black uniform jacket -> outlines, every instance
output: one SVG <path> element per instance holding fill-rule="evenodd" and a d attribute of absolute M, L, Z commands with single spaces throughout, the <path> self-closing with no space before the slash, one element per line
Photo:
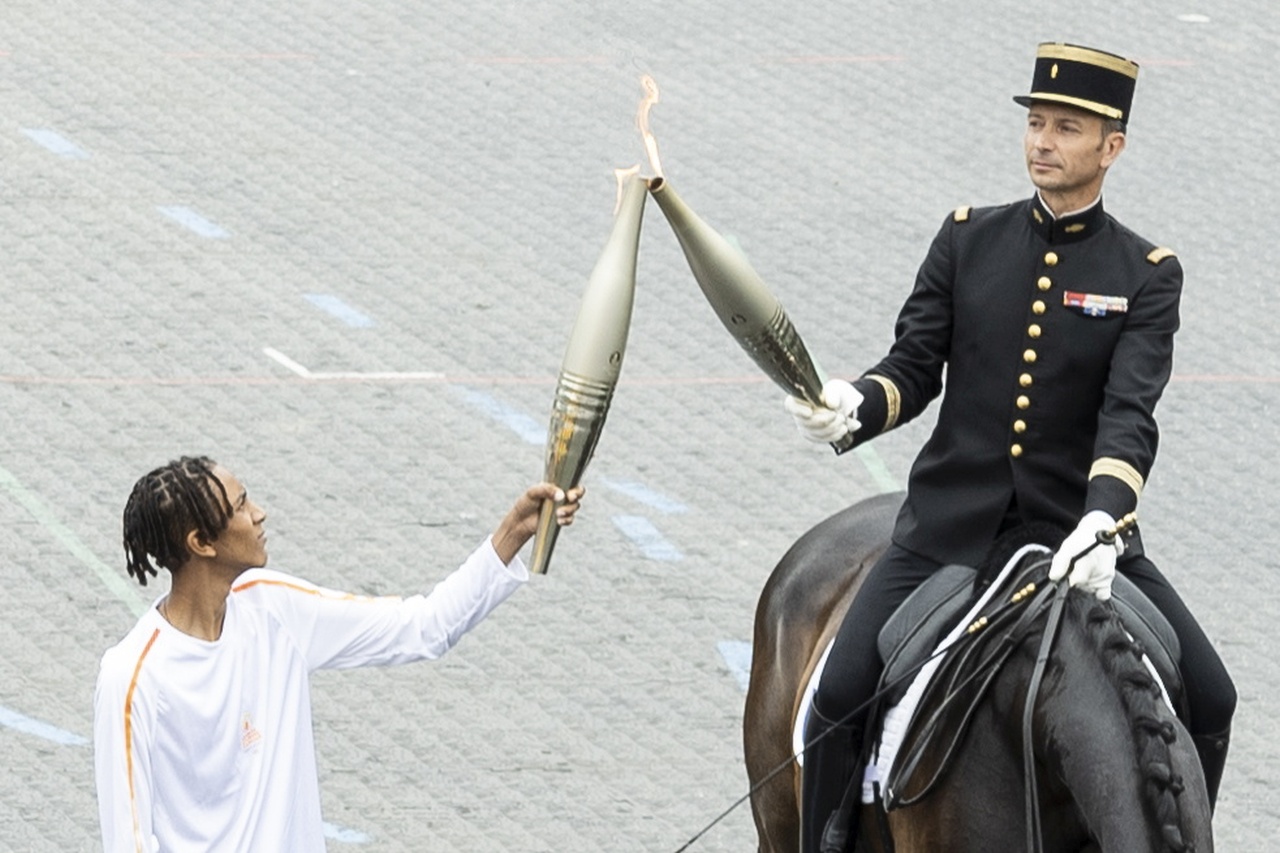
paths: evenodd
<path fill-rule="evenodd" d="M 1174 334 L 1178 327 L 1182 269 L 1173 253 L 1147 242 L 1106 214 L 1100 201 L 1086 212 L 1056 220 L 1038 198 L 999 207 L 958 210 L 946 220 L 931 246 L 896 325 L 896 339 L 888 355 L 854 384 L 864 395 L 856 438 L 861 442 L 919 415 L 945 387 L 936 428 L 914 463 L 893 540 L 901 546 L 942 562 L 979 563 L 1013 508 L 1021 520 L 1051 522 L 1069 532 L 1087 510 L 1103 509 L 1116 518 L 1134 510 L 1156 454 L 1158 433 L 1153 411 L 1170 376 Z"/>

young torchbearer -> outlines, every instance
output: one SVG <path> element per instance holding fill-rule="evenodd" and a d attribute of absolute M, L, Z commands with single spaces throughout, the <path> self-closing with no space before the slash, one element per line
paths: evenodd
<path fill-rule="evenodd" d="M 128 572 L 142 584 L 161 567 L 171 572 L 171 591 L 154 603 L 122 641 L 104 654 L 95 692 L 95 768 L 103 842 L 106 852 L 269 851 L 284 853 L 325 850 L 311 717 L 309 675 L 317 669 L 397 664 L 440 657 L 529 578 L 518 552 L 534 532 L 543 501 L 556 499 L 558 524 L 572 524 L 583 494 L 581 487 L 565 492 L 545 482 L 522 493 L 490 537 L 428 594 L 408 597 L 367 597 L 336 592 L 264 567 L 267 562 L 265 513 L 231 472 L 206 457 L 184 457 L 146 474 L 136 483 L 124 510 L 123 533 Z"/>

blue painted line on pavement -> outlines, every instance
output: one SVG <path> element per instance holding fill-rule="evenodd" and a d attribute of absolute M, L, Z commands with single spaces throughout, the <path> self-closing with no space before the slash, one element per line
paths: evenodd
<path fill-rule="evenodd" d="M 642 516 L 619 515 L 612 518 L 613 524 L 626 536 L 636 544 L 647 558 L 660 561 L 677 561 L 683 559 L 683 554 L 660 533 L 650 520 Z"/>
<path fill-rule="evenodd" d="M 0 725 L 64 745 L 75 746 L 81 746 L 89 744 L 89 739 L 72 733 L 22 714 L 7 708 L 0 706 Z"/>
<path fill-rule="evenodd" d="M 158 206 L 157 210 L 162 214 L 178 223 L 202 237 L 214 239 L 224 239 L 230 236 L 229 232 L 187 206 Z"/>
<path fill-rule="evenodd" d="M 679 514 L 689 511 L 687 506 L 652 489 L 639 482 L 602 477 L 600 481 L 606 487 L 666 514 Z"/>
<path fill-rule="evenodd" d="M 331 294 L 320 294 L 311 293 L 303 295 L 305 299 L 314 306 L 340 320 L 348 326 L 359 328 L 373 327 L 375 323 L 373 319 L 336 296 Z"/>
<path fill-rule="evenodd" d="M 88 159 L 90 154 L 54 130 L 39 128 L 22 128 L 22 133 L 47 150 L 59 156 L 69 159 Z"/>
<path fill-rule="evenodd" d="M 325 837 L 340 842 L 358 844 L 368 843 L 372 840 L 370 836 L 357 830 L 344 827 L 325 821 L 322 826 Z"/>
<path fill-rule="evenodd" d="M 525 413 L 503 402 L 490 394 L 463 386 L 455 386 L 468 404 L 477 409 L 492 419 L 512 430 L 526 443 L 545 446 L 547 432 L 546 424 L 539 424 Z"/>
<path fill-rule="evenodd" d="M 748 690 L 752 656 L 752 647 L 749 642 L 725 640 L 717 643 L 717 648 L 730 672 L 738 683 L 744 693 Z"/>

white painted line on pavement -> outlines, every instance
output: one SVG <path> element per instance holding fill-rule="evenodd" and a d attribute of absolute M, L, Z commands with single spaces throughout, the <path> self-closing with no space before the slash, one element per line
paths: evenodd
<path fill-rule="evenodd" d="M 730 672 L 734 677 L 743 693 L 748 690 L 752 656 L 752 647 L 749 642 L 724 640 L 717 643 L 717 648 Z"/>
<path fill-rule="evenodd" d="M 47 129 L 33 128 L 22 128 L 22 133 L 47 150 L 61 157 L 80 160 L 89 159 L 89 154 L 78 146 L 55 131 Z"/>
<path fill-rule="evenodd" d="M 647 558 L 660 561 L 677 561 L 683 559 L 682 553 L 662 535 L 649 519 L 642 516 L 619 515 L 612 518 L 613 523 L 621 532 L 635 543 Z"/>
<path fill-rule="evenodd" d="M 310 379 L 314 377 L 307 368 L 274 348 L 266 347 L 262 351 L 270 358 L 271 358 L 303 378 Z"/>
<path fill-rule="evenodd" d="M 429 371 L 399 372 L 383 371 L 360 371 L 314 372 L 274 348 L 264 347 L 262 351 L 264 354 L 300 377 L 308 380 L 325 381 L 340 381 L 431 380 L 438 380 L 444 377 L 444 373 Z"/>
<path fill-rule="evenodd" d="M 64 745 L 75 746 L 82 746 L 90 743 L 89 739 L 72 733 L 22 714 L 7 708 L 0 706 L 0 725 Z"/>
<path fill-rule="evenodd" d="M 315 307 L 338 319 L 350 327 L 359 328 L 368 328 L 376 325 L 373 319 L 335 295 L 318 293 L 309 293 L 302 296 Z"/>
<path fill-rule="evenodd" d="M 74 556 L 95 573 L 104 584 L 126 607 L 135 616 L 140 616 L 149 606 L 140 599 L 140 588 L 126 580 L 124 571 L 111 568 L 100 559 L 68 528 L 57 519 L 52 511 L 39 497 L 29 490 L 8 471 L 0 466 L 0 485 L 17 503 L 23 507 L 57 540 Z"/>
<path fill-rule="evenodd" d="M 157 210 L 162 214 L 171 219 L 202 237 L 214 239 L 224 239 L 230 236 L 229 232 L 217 225 L 189 207 L 180 206 L 158 206 Z"/>

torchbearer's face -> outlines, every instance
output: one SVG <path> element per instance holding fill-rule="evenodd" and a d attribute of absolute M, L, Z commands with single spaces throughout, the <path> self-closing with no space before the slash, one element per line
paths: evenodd
<path fill-rule="evenodd" d="M 1107 168 L 1114 162 L 1124 147 L 1124 133 L 1114 132 L 1103 136 L 1103 117 L 1073 107 L 1034 101 L 1029 109 L 1024 144 L 1028 171 L 1034 185 L 1042 191 L 1061 194 L 1082 192 L 1095 186 L 1099 192 Z"/>
<path fill-rule="evenodd" d="M 207 543 L 205 547 L 212 548 L 220 562 L 239 571 L 266 565 L 268 558 L 266 547 L 267 536 L 263 525 L 266 518 L 266 512 L 250 498 L 244 485 L 230 472 L 218 465 L 213 472 L 224 488 L 230 504 L 231 513 L 227 526 L 212 543 Z"/>

